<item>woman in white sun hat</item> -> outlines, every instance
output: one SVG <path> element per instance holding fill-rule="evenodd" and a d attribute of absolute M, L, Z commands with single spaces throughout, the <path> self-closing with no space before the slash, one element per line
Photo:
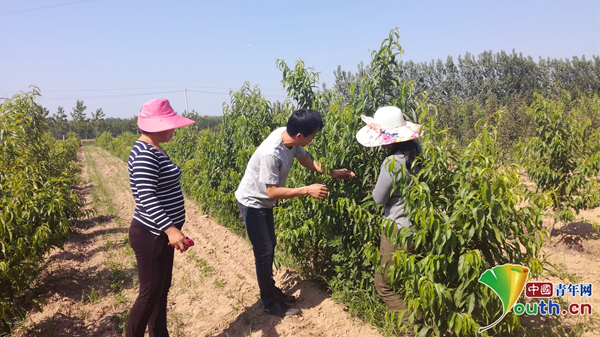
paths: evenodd
<path fill-rule="evenodd" d="M 400 228 L 412 227 L 412 223 L 408 219 L 404 205 L 404 199 L 400 197 L 402 187 L 393 189 L 394 183 L 399 181 L 404 171 L 411 175 L 418 169 L 412 165 L 414 160 L 421 152 L 421 146 L 418 140 L 420 125 L 405 121 L 401 110 L 393 106 L 386 106 L 378 109 L 373 117 L 360 116 L 367 125 L 358 131 L 356 137 L 359 143 L 367 147 L 382 146 L 389 150 L 389 156 L 383 161 L 373 193 L 373 198 L 376 203 L 384 205 L 384 217 L 387 222 L 391 221 L 395 224 L 392 238 L 388 237 L 382 232 L 380 242 L 380 250 L 382 270 L 375 271 L 375 286 L 377 291 L 391 311 L 396 312 L 407 308 L 402 297 L 394 291 L 393 287 L 388 284 L 387 279 L 388 263 L 395 249 L 393 244 Z"/>
<path fill-rule="evenodd" d="M 135 252 L 139 279 L 139 294 L 131 309 L 126 328 L 126 337 L 143 337 L 147 326 L 150 336 L 168 336 L 167 325 L 167 295 L 171 285 L 174 251 L 184 252 L 194 243 L 181 232 L 185 219 L 184 197 L 180 186 L 181 169 L 169 157 L 159 144 L 170 141 L 174 129 L 193 124 L 193 120 L 177 115 L 166 98 L 157 98 L 146 102 L 139 113 L 137 123 L 142 134 L 134 144 L 128 159 L 128 166 L 130 185 L 136 206 L 129 232 L 130 245 Z"/>

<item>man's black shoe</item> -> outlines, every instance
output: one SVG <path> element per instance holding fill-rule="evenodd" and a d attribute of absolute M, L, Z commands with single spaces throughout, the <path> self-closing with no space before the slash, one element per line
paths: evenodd
<path fill-rule="evenodd" d="M 297 299 L 295 296 L 291 295 L 283 294 L 282 292 L 282 295 L 280 299 L 285 303 L 295 303 Z"/>
<path fill-rule="evenodd" d="M 287 304 L 280 300 L 277 300 L 269 304 L 264 307 L 264 311 L 268 314 L 280 317 L 292 316 L 298 314 L 300 310 L 298 309 L 289 307 Z"/>

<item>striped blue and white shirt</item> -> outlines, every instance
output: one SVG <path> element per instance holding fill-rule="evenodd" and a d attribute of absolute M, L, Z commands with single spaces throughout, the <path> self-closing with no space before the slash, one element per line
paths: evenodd
<path fill-rule="evenodd" d="M 185 220 L 184 198 L 180 185 L 181 169 L 171 161 L 169 157 L 146 142 L 137 140 L 130 153 L 128 161 L 128 168 L 131 188 L 136 204 L 134 218 L 145 226 L 153 234 L 158 235 L 170 226 L 175 226 L 181 229 Z"/>

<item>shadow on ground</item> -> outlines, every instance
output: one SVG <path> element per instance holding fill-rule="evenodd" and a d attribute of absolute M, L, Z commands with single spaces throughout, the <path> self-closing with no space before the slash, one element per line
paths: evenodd
<path fill-rule="evenodd" d="M 569 223 L 559 228 L 554 228 L 552 231 L 552 237 L 557 238 L 555 245 L 563 245 L 568 249 L 583 253 L 587 251 L 585 241 L 591 240 L 595 241 L 600 239 L 600 235 L 598 230 L 592 223 L 578 221 Z"/>
<path fill-rule="evenodd" d="M 300 315 L 282 318 L 264 313 L 262 302 L 259 300 L 251 306 L 245 308 L 227 328 L 214 336 L 221 337 L 237 337 L 248 336 L 259 331 L 264 336 L 280 336 L 275 327 L 283 320 L 296 320 L 301 319 L 303 309 L 307 309 L 319 306 L 325 300 L 330 297 L 325 291 L 321 290 L 307 292 L 303 289 L 315 289 L 315 285 L 309 281 L 303 280 L 292 272 L 286 271 L 282 276 L 280 282 L 283 292 L 289 294 L 294 294 L 297 298 L 297 302 L 289 305 L 294 308 L 300 309 Z"/>

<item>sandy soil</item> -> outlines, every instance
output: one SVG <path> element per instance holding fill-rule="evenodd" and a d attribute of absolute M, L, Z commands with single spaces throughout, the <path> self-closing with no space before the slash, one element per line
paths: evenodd
<path fill-rule="evenodd" d="M 377 330 L 350 316 L 342 305 L 335 303 L 327 293 L 307 281 L 302 280 L 291 270 L 279 270 L 275 278 L 278 285 L 288 293 L 296 295 L 299 299 L 294 306 L 301 309 L 301 315 L 282 319 L 266 315 L 262 312 L 255 276 L 252 251 L 249 243 L 200 212 L 192 202 L 186 200 L 187 220 L 183 233 L 194 239 L 196 245 L 186 252 L 175 256 L 174 280 L 169 299 L 169 320 L 171 336 L 362 336 L 382 336 Z M 136 295 L 136 275 L 133 253 L 126 243 L 128 226 L 135 205 L 130 193 L 125 163 L 98 148 L 87 147 L 80 154 L 84 166 L 81 190 L 89 208 L 94 199 L 101 204 L 95 215 L 76 224 L 75 234 L 63 249 L 56 249 L 49 255 L 35 295 L 48 301 L 41 312 L 31 307 L 26 321 L 14 336 L 120 336 L 116 326 L 121 325 Z M 579 214 L 586 220 L 556 227 L 552 242 L 543 249 L 549 261 L 558 266 L 562 277 L 569 276 L 579 283 L 590 283 L 600 287 L 600 241 L 597 233 L 589 223 L 600 219 L 600 208 Z M 600 309 L 600 297 L 595 290 L 591 298 L 564 298 L 570 302 L 588 302 L 596 310 Z M 574 316 L 565 321 L 572 324 L 590 321 L 591 316 Z M 556 276 L 550 276 L 542 279 L 556 283 L 570 283 Z M 524 321 L 540 324 L 536 318 L 523 316 Z M 587 337 L 598 336 L 600 329 L 583 334 Z M 92 185 L 89 180 L 98 176 L 102 184 Z M 115 279 L 122 280 L 117 287 L 110 288 Z"/>
<path fill-rule="evenodd" d="M 568 303 L 589 303 L 592 307 L 592 315 L 571 315 L 563 316 L 563 325 L 571 327 L 577 324 L 587 326 L 581 335 L 587 337 L 600 336 L 600 317 L 598 313 L 600 309 L 600 236 L 592 224 L 599 221 L 600 215 L 600 207 L 582 212 L 577 216 L 580 220 L 565 224 L 559 224 L 555 225 L 550 243 L 546 244 L 543 250 L 547 261 L 556 267 L 552 273 L 556 275 L 541 278 L 537 281 L 549 281 L 555 284 L 592 284 L 592 296 L 583 297 L 577 294 L 573 296 L 567 292 L 563 299 Z M 566 308 L 562 305 L 561 309 Z"/>
<path fill-rule="evenodd" d="M 176 253 L 173 282 L 169 296 L 169 323 L 171 336 L 381 336 L 377 329 L 349 316 L 344 307 L 333 301 L 327 293 L 307 281 L 301 279 L 291 270 L 278 270 L 275 278 L 278 286 L 286 292 L 298 296 L 298 301 L 292 306 L 301 309 L 301 315 L 282 319 L 264 314 L 255 277 L 253 254 L 250 243 L 201 213 L 193 203 L 186 200 L 187 219 L 183 232 L 195 241 L 195 246 L 183 254 Z M 77 223 L 75 234 L 63 249 L 55 249 L 48 258 L 40 285 L 36 290 L 38 297 L 48 299 L 41 313 L 31 308 L 28 319 L 14 336 L 120 336 L 116 328 L 126 315 L 137 294 L 136 275 L 133 252 L 125 245 L 129 222 L 134 209 L 134 204 L 128 184 L 126 164 L 102 150 L 94 147 L 87 147 L 79 156 L 85 165 L 82 172 L 84 184 L 81 188 L 89 208 L 94 196 L 94 190 L 105 190 L 115 208 L 100 207 L 94 217 Z M 126 275 L 119 294 L 111 290 L 109 286 L 114 275 Z M 99 175 L 103 186 L 92 186 L 89 182 L 90 175 Z"/>

